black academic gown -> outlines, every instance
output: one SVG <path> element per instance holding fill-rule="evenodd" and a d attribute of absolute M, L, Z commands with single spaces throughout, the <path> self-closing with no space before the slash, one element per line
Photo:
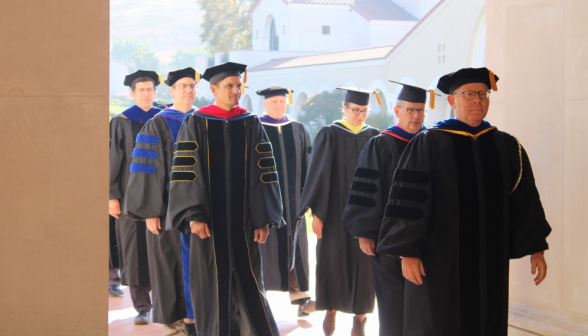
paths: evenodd
<path fill-rule="evenodd" d="M 113 118 L 110 123 L 110 180 L 109 199 L 119 199 L 121 213 L 115 223 L 118 250 L 121 284 L 129 286 L 150 285 L 149 268 L 147 255 L 146 234 L 146 225 L 144 221 L 134 221 L 127 218 L 122 213 L 127 194 L 126 189 L 130 173 L 129 171 L 136 137 L 144 125 L 138 121 L 128 119 L 122 114 Z"/>
<path fill-rule="evenodd" d="M 153 304 L 152 320 L 156 323 L 170 324 L 187 317 L 184 293 L 180 233 L 165 226 L 172 158 L 174 146 L 171 130 L 163 117 L 157 116 L 147 122 L 139 135 L 136 145 L 136 150 L 146 150 L 146 152 L 138 152 L 133 159 L 133 164 L 138 164 L 137 168 L 131 172 L 127 190 L 129 196 L 125 203 L 125 215 L 129 218 L 136 220 L 159 217 L 162 228 L 157 236 L 146 229 L 146 231 Z"/>
<path fill-rule="evenodd" d="M 316 292 L 316 310 L 335 310 L 348 313 L 361 314 L 373 312 L 375 297 L 373 279 L 369 256 L 361 251 L 357 240 L 347 235 L 342 223 L 342 218 L 361 151 L 367 142 L 379 133 L 377 129 L 367 126 L 356 134 L 341 124 L 335 123 L 321 129 L 315 138 L 306 183 L 297 217 L 303 217 L 308 208 L 324 223 L 323 238 L 318 240 L 317 247 Z"/>
<path fill-rule="evenodd" d="M 120 268 L 120 261 L 119 257 L 120 257 L 117 238 L 116 229 L 116 218 L 109 215 L 109 269 L 116 269 Z"/>
<path fill-rule="evenodd" d="M 261 123 L 273 147 L 275 161 L 280 183 L 283 211 L 282 216 L 288 225 L 279 229 L 272 228 L 265 244 L 260 245 L 265 290 L 289 291 L 290 286 L 304 292 L 309 290 L 308 242 L 305 219 L 298 221 L 296 217 L 301 194 L 304 186 L 311 149 L 310 137 L 303 124 L 297 121 L 290 120 L 283 124 Z M 290 283 L 289 279 L 292 272 L 296 283 Z"/>
<path fill-rule="evenodd" d="M 254 242 L 254 230 L 268 226 L 273 227 L 282 224 L 282 205 L 272 146 L 257 117 L 248 113 L 226 120 L 213 117 L 200 113 L 195 113 L 186 117 L 179 133 L 173 164 L 168 214 L 171 225 L 182 232 L 191 232 L 189 221 L 207 222 L 212 236 L 206 240 L 193 235 L 190 248 L 190 281 L 194 307 L 195 323 L 198 335 L 213 335 L 226 336 L 235 334 L 243 336 L 256 335 L 280 335 L 265 295 L 258 242 Z"/>
<path fill-rule="evenodd" d="M 509 269 L 509 259 L 518 258 L 548 249 L 546 239 L 551 229 L 545 217 L 527 154 L 514 137 L 493 127 L 475 135 L 463 132 L 453 132 L 434 128 L 422 132 L 413 139 L 404 151 L 395 174 L 380 234 L 378 252 L 396 256 L 421 258 L 426 274 L 420 287 L 407 281 L 405 289 L 405 312 L 404 325 L 405 335 L 415 336 L 428 335 L 458 335 L 507 336 Z"/>
<path fill-rule="evenodd" d="M 381 224 L 394 172 L 403 151 L 410 142 L 393 131 L 388 131 L 398 137 L 384 133 L 372 138 L 366 145 L 361 153 L 351 188 L 349 199 L 343 217 L 343 222 L 348 233 L 352 237 L 367 238 L 377 242 Z M 404 279 L 399 259 L 378 253 L 375 257 L 371 257 L 378 308 L 381 336 L 403 336 L 404 289 Z"/>

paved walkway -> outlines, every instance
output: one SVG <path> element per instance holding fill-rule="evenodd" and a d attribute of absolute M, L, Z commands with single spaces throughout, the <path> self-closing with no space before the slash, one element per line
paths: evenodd
<path fill-rule="evenodd" d="M 288 294 L 279 292 L 268 292 L 268 299 L 280 331 L 280 335 L 297 336 L 319 336 L 324 335 L 322 331 L 322 323 L 325 313 L 324 311 L 315 312 L 306 318 L 297 318 L 297 306 L 290 305 Z M 163 336 L 163 325 L 151 323 L 147 325 L 137 326 L 132 323 L 137 314 L 133 308 L 128 288 L 123 286 L 124 297 L 110 297 L 108 319 L 110 336 L 136 335 L 147 336 Z M 352 315 L 338 313 L 335 336 L 347 336 L 351 334 L 352 320 Z M 312 295 L 314 295 L 315 266 L 316 262 L 315 256 L 316 236 L 309 233 L 310 285 Z M 369 314 L 366 328 L 366 335 L 378 335 L 377 308 L 374 314 Z"/>

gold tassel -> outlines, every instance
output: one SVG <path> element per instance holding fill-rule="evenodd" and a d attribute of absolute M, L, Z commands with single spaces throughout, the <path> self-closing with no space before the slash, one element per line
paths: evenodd
<path fill-rule="evenodd" d="M 381 107 L 382 103 L 382 102 L 377 91 L 376 90 L 372 91 L 375 93 L 378 103 Z"/>
<path fill-rule="evenodd" d="M 488 69 L 489 75 L 490 80 L 491 88 L 493 91 L 497 91 L 497 86 L 494 73 L 490 70 L 489 71 Z"/>
<path fill-rule="evenodd" d="M 201 74 L 196 70 L 195 71 L 195 79 L 196 83 L 200 83 L 199 82 L 201 78 Z"/>
<path fill-rule="evenodd" d="M 158 77 L 159 83 L 156 84 L 164 83 L 163 82 L 163 80 L 160 74 L 158 72 Z"/>
<path fill-rule="evenodd" d="M 245 69 L 244 75 L 243 84 L 247 83 L 247 70 Z"/>
<path fill-rule="evenodd" d="M 434 89 L 429 89 L 430 94 L 429 103 L 431 109 L 434 110 L 435 108 L 435 94 L 436 96 Z"/>
<path fill-rule="evenodd" d="M 242 88 L 241 93 L 242 95 L 245 94 L 245 85 L 243 84 L 242 83 L 241 90 Z"/>
<path fill-rule="evenodd" d="M 293 105 L 293 100 L 292 93 L 290 89 L 287 89 L 289 97 L 289 104 L 292 105 Z"/>

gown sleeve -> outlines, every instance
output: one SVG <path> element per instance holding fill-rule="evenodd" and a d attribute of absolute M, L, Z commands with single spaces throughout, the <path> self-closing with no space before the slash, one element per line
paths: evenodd
<path fill-rule="evenodd" d="M 280 227 L 286 224 L 282 217 L 283 208 L 275 160 L 271 143 L 262 126 L 256 117 L 253 121 L 251 135 L 251 141 L 248 145 L 249 159 L 248 169 L 249 207 L 249 215 L 251 216 L 252 224 L 254 230 L 267 226 L 272 227 Z"/>
<path fill-rule="evenodd" d="M 123 129 L 121 123 L 122 122 L 121 117 L 114 117 L 110 123 L 110 140 L 109 163 L 109 199 L 122 199 L 122 193 L 121 188 L 125 187 L 121 185 L 121 178 L 122 176 L 121 171 L 124 161 L 125 156 L 124 145 L 124 140 Z"/>
<path fill-rule="evenodd" d="M 336 144 L 332 136 L 330 127 L 326 126 L 320 130 L 315 139 L 305 183 L 305 187 L 301 197 L 298 213 L 298 217 L 303 217 L 308 208 L 323 222 L 327 222 L 329 219 L 327 215 L 329 206 L 331 174 L 332 168 L 333 156 L 336 149 Z"/>
<path fill-rule="evenodd" d="M 511 152 L 514 164 L 517 169 L 513 172 L 516 181 L 520 175 L 520 181 L 510 196 L 509 203 L 509 210 L 510 238 L 509 243 L 511 259 L 519 258 L 548 249 L 548 244 L 545 238 L 551 233 L 551 228 L 546 219 L 544 211 L 536 185 L 531 165 L 526 152 L 521 145 L 519 153 L 518 142 L 516 146 Z M 519 170 L 522 164 L 522 172 Z"/>
<path fill-rule="evenodd" d="M 197 116 L 193 115 L 188 115 L 185 119 L 178 134 L 172 166 L 171 181 L 169 195 L 168 218 L 168 226 L 176 229 L 184 233 L 190 233 L 189 221 L 198 221 L 209 224 L 210 220 L 210 204 L 207 180 L 204 173 L 202 157 L 206 150 L 206 144 L 200 143 L 202 139 L 206 139 L 206 135 L 198 133 L 205 131 L 198 129 Z"/>
<path fill-rule="evenodd" d="M 382 149 L 379 145 L 380 139 L 376 137 L 369 140 L 361 153 L 354 176 L 347 204 L 343 216 L 343 224 L 348 234 L 352 237 L 358 237 L 371 239 L 377 241 L 378 236 L 384 212 L 386 196 L 382 195 L 387 193 L 389 189 L 382 186 L 382 180 L 385 174 L 383 162 L 390 161 L 382 157 L 389 156 L 389 152 Z"/>
<path fill-rule="evenodd" d="M 408 145 L 402 155 L 394 175 L 382 223 L 376 252 L 396 257 L 410 257 L 423 258 L 422 245 L 426 238 L 428 225 L 432 207 L 431 198 L 432 193 L 431 176 L 431 158 L 435 149 L 430 146 L 426 131 L 417 135 Z"/>
<path fill-rule="evenodd" d="M 167 165 L 165 161 L 165 140 L 160 127 L 157 127 L 156 120 L 152 119 L 145 124 L 137 136 L 130 166 L 130 173 L 125 200 L 125 216 L 131 219 L 140 220 L 165 216 L 167 208 L 165 202 L 165 184 L 168 183 L 167 172 Z"/>

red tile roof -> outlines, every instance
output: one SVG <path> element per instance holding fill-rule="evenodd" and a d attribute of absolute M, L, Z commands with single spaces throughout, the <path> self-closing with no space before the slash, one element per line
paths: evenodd
<path fill-rule="evenodd" d="M 249 72 L 256 71 L 285 68 L 338 63 L 383 59 L 389 54 L 394 47 L 394 45 L 383 45 L 385 46 L 380 46 L 365 48 L 323 53 L 307 55 L 295 57 L 276 59 L 258 66 L 248 69 Z"/>
<path fill-rule="evenodd" d="M 432 7 L 426 15 L 422 17 L 404 37 L 395 45 L 380 46 L 367 48 L 348 50 L 295 57 L 278 59 L 248 69 L 248 71 L 256 71 L 313 65 L 348 62 L 369 60 L 385 58 L 389 56 L 398 46 L 402 45 L 407 38 L 446 0 L 439 0 L 436 5 Z M 383 56 L 384 51 L 386 51 Z"/>
<path fill-rule="evenodd" d="M 391 0 L 283 0 L 285 3 L 310 4 L 344 5 L 349 5 L 357 12 L 369 21 L 374 20 L 403 21 L 417 21 L 419 19 Z M 252 9 L 253 12 L 261 0 L 258 0 Z"/>

